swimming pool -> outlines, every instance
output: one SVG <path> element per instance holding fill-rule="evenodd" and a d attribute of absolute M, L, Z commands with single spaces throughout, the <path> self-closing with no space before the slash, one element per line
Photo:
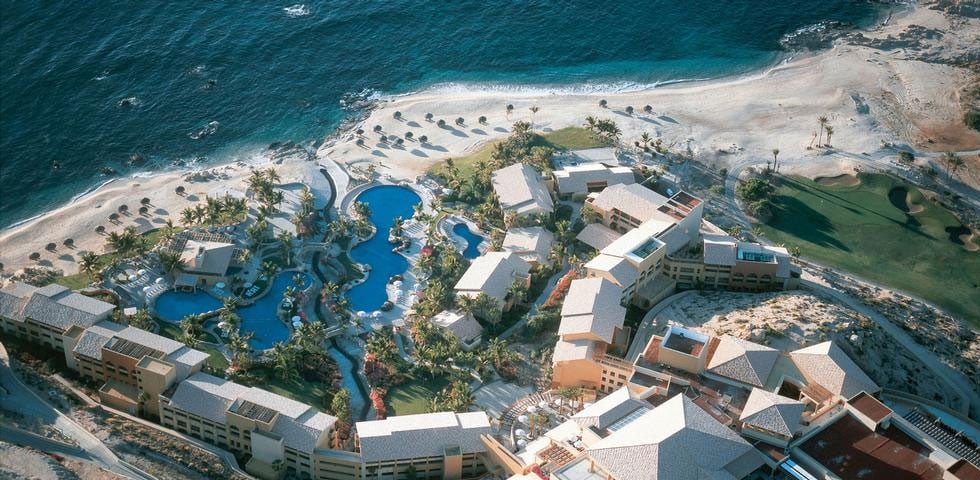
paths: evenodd
<path fill-rule="evenodd" d="M 268 293 L 249 306 L 237 308 L 237 312 L 241 320 L 240 329 L 242 333 L 254 332 L 255 335 L 251 342 L 252 349 L 263 350 L 272 347 L 275 342 L 288 340 L 291 331 L 277 316 L 278 305 L 282 300 L 287 287 L 298 287 L 293 279 L 297 272 L 287 271 L 277 274 Z M 222 307 L 222 302 L 202 291 L 188 292 L 169 291 L 160 295 L 155 302 L 156 313 L 160 318 L 176 323 L 189 315 L 205 313 Z M 303 288 L 307 288 L 312 280 L 308 274 L 300 273 L 303 278 Z"/>
<path fill-rule="evenodd" d="M 467 242 L 467 246 L 462 253 L 464 258 L 470 259 L 474 259 L 480 256 L 479 246 L 483 240 L 483 237 L 471 231 L 467 224 L 460 222 L 453 226 L 452 230 L 454 234 L 462 238 Z"/>
<path fill-rule="evenodd" d="M 388 242 L 389 233 L 395 217 L 410 218 L 414 213 L 414 205 L 421 203 L 421 198 L 413 190 L 400 186 L 387 185 L 369 188 L 357 196 L 357 200 L 366 203 L 370 208 L 369 220 L 377 229 L 376 234 L 370 239 L 355 246 L 351 251 L 351 256 L 354 261 L 371 266 L 371 270 L 364 282 L 353 287 L 346 295 L 355 311 L 377 311 L 387 300 L 386 286 L 391 276 L 405 272 L 408 268 L 408 262 L 402 255 L 392 252 L 393 245 Z"/>

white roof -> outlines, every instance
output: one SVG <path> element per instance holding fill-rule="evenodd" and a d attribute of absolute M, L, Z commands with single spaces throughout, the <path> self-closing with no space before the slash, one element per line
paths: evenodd
<path fill-rule="evenodd" d="M 468 343 L 482 334 L 482 327 L 475 319 L 472 314 L 453 310 L 445 310 L 431 318 L 431 323 L 448 331 L 459 340 Z"/>
<path fill-rule="evenodd" d="M 677 395 L 601 440 L 587 449 L 588 456 L 605 471 L 618 480 L 696 480 L 736 477 L 724 468 L 751 452 L 753 447 L 733 431 L 720 423 L 682 394 Z M 757 461 L 759 467 L 763 464 L 760 456 Z"/>
<path fill-rule="evenodd" d="M 804 411 L 804 406 L 802 402 L 792 399 L 758 388 L 753 388 L 743 409 L 739 421 L 786 436 L 791 437 L 801 428 L 801 417 Z"/>
<path fill-rule="evenodd" d="M 608 147 L 599 147 L 595 148 L 574 150 L 569 152 L 569 156 L 573 157 L 580 161 L 594 163 L 603 162 L 611 165 L 619 162 L 614 148 Z"/>
<path fill-rule="evenodd" d="M 549 258 L 552 245 L 554 241 L 554 235 L 549 231 L 539 226 L 529 227 L 515 228 L 508 230 L 502 244 L 502 250 L 511 252 L 516 254 L 528 262 L 536 262 L 540 264 L 546 264 Z"/>
<path fill-rule="evenodd" d="M 571 419 L 584 428 L 593 427 L 599 430 L 604 430 L 610 425 L 638 409 L 652 409 L 652 404 L 635 398 L 631 394 L 628 387 L 622 387 L 572 416 Z"/>
<path fill-rule="evenodd" d="M 446 448 L 458 447 L 462 454 L 485 452 L 485 448 L 480 440 L 480 435 L 491 434 L 489 418 L 484 412 L 455 413 L 450 411 L 424 414 L 396 416 L 384 420 L 357 422 L 356 429 L 359 441 L 362 461 L 366 463 L 434 457 L 443 457 Z"/>
<path fill-rule="evenodd" d="M 554 174 L 558 184 L 558 191 L 562 194 L 569 194 L 586 193 L 590 191 L 590 184 L 604 182 L 608 185 L 635 183 L 635 178 L 631 168 L 620 166 L 609 167 L 599 163 L 590 163 L 585 165 L 569 166 L 561 170 L 556 170 Z"/>
<path fill-rule="evenodd" d="M 760 387 L 765 384 L 780 354 L 778 350 L 734 337 L 730 335 L 726 335 L 721 338 L 715 351 L 707 366 L 707 370 L 718 375 L 736 380 L 749 385 Z"/>
<path fill-rule="evenodd" d="M 619 303 L 623 292 L 622 288 L 605 279 L 593 277 L 594 278 L 578 279 L 572 281 L 562 307 L 560 325 L 558 331 L 559 336 L 582 334 L 590 334 L 596 338 L 607 343 L 612 343 L 617 329 L 622 328 L 627 310 Z"/>
<path fill-rule="evenodd" d="M 578 340 L 566 341 L 559 339 L 556 343 L 552 358 L 552 363 L 556 364 L 560 362 L 590 359 L 593 357 L 595 343 L 591 340 L 582 339 Z"/>
<path fill-rule="evenodd" d="M 549 213 L 553 211 L 553 202 L 547 188 L 541 180 L 540 175 L 534 168 L 528 165 L 519 163 L 494 171 L 492 175 L 492 185 L 502 209 L 513 211 L 520 215 L 536 213 Z"/>
<path fill-rule="evenodd" d="M 704 234 L 703 239 L 704 263 L 708 265 L 734 266 L 736 257 L 737 240 L 729 235 Z"/>
<path fill-rule="evenodd" d="M 502 304 L 506 298 L 507 291 L 518 277 L 526 276 L 530 270 L 530 265 L 518 256 L 508 252 L 489 252 L 475 259 L 454 287 L 457 293 L 475 296 L 482 292 L 495 299 Z"/>
<path fill-rule="evenodd" d="M 842 397 L 849 399 L 862 391 L 872 394 L 880 390 L 879 386 L 864 373 L 846 354 L 842 349 L 831 341 L 828 341 L 791 352 L 790 356 L 807 380 L 813 382 Z"/>
<path fill-rule="evenodd" d="M 73 352 L 97 360 L 101 360 L 102 356 L 102 347 L 114 336 L 120 331 L 128 327 L 124 325 L 109 321 L 103 321 L 84 330 L 76 342 Z"/>
<path fill-rule="evenodd" d="M 234 244 L 228 243 L 208 241 L 187 240 L 181 255 L 181 259 L 184 263 L 183 269 L 188 272 L 224 275 L 230 265 L 234 251 Z"/>
<path fill-rule="evenodd" d="M 633 265 L 623 258 L 604 254 L 600 254 L 585 264 L 586 269 L 606 273 L 620 286 L 624 288 L 628 287 L 634 283 L 640 274 Z"/>
<path fill-rule="evenodd" d="M 624 234 L 618 239 L 602 250 L 602 253 L 620 257 L 624 257 L 632 253 L 651 239 L 657 239 L 660 244 L 665 243 L 659 240 L 660 235 L 672 227 L 676 223 L 672 220 L 668 221 L 650 220 L 645 222 L 638 227 Z"/>
<path fill-rule="evenodd" d="M 621 236 L 621 234 L 600 223 L 593 223 L 585 226 L 581 232 L 576 237 L 576 239 L 598 250 L 606 248 Z"/>
<path fill-rule="evenodd" d="M 654 191 L 642 185 L 634 183 L 632 184 L 623 184 L 611 185 L 595 196 L 591 203 L 597 208 L 604 211 L 615 209 L 636 219 L 641 223 L 651 219 L 658 218 L 665 220 L 672 218 L 656 209 L 667 203 L 668 199 Z"/>
<path fill-rule="evenodd" d="M 224 424 L 226 420 L 226 412 L 229 406 L 242 394 L 250 388 L 204 373 L 198 372 L 178 384 L 176 390 L 170 398 L 170 404 L 175 408 L 218 423 Z"/>

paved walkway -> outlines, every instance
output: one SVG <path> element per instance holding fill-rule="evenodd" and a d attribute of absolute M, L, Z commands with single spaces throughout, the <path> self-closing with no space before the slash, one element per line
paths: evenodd
<path fill-rule="evenodd" d="M 100 440 L 71 419 L 56 409 L 21 382 L 13 371 L 6 349 L 0 343 L 0 381 L 7 393 L 0 397 L 0 402 L 5 408 L 37 419 L 41 422 L 50 425 L 69 438 L 73 439 L 78 445 L 96 463 L 106 469 L 129 478 L 144 479 L 156 478 L 120 459 Z"/>

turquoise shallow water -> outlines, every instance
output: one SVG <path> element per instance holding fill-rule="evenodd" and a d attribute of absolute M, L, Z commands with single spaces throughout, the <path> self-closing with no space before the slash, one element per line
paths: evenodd
<path fill-rule="evenodd" d="M 0 225 L 7 225 L 59 204 L 105 180 L 98 171 L 107 166 L 123 174 L 172 168 L 175 161 L 208 163 L 251 154 L 275 141 L 311 142 L 327 136 L 348 113 L 338 104 L 347 92 L 400 93 L 448 83 L 487 83 L 491 85 L 599 85 L 607 88 L 744 73 L 774 63 L 785 53 L 778 42 L 786 34 L 823 21 L 838 20 L 866 26 L 881 12 L 873 3 L 858 0 L 690 1 L 651 0 L 614 2 L 506 1 L 410 2 L 401 1 L 235 2 L 20 2 L 0 0 L 0 175 L 6 189 L 0 196 Z M 129 166 L 134 153 L 142 160 Z"/>

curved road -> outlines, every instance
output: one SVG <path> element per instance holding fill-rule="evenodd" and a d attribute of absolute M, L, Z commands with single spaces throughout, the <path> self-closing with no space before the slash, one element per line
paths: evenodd
<path fill-rule="evenodd" d="M 151 480 L 156 478 L 120 459 L 96 437 L 52 406 L 26 386 L 18 379 L 11 367 L 9 357 L 4 346 L 0 342 L 0 383 L 7 393 L 0 395 L 0 402 L 5 408 L 39 420 L 40 422 L 51 426 L 76 442 L 81 450 L 95 463 L 106 469 L 129 478 Z M 5 437 L 15 440 L 19 437 L 16 430 L 3 431 Z M 35 438 L 31 446 L 44 450 L 43 446 L 51 446 Z"/>

